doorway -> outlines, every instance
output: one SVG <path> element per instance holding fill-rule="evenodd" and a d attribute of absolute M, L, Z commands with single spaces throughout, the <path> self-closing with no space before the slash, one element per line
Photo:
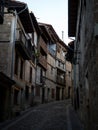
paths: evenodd
<path fill-rule="evenodd" d="M 58 87 L 56 87 L 56 100 L 60 100 L 60 88 Z"/>

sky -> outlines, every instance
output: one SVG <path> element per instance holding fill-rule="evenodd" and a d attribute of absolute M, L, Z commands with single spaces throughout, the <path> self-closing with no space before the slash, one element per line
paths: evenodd
<path fill-rule="evenodd" d="M 32 11 L 37 19 L 38 22 L 47 23 L 47 24 L 51 24 L 58 35 L 67 45 L 70 40 L 68 40 L 68 0 L 17 0 L 20 1 L 27 3 L 29 10 Z"/>

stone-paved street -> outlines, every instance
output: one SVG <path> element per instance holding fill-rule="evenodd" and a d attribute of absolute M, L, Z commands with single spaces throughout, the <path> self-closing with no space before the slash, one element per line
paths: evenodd
<path fill-rule="evenodd" d="M 80 122 L 71 105 L 71 102 L 69 100 L 66 100 L 62 101 L 56 101 L 51 103 L 43 104 L 39 105 L 41 106 L 32 107 L 32 109 L 31 109 L 23 114 L 22 114 L 15 120 L 11 122 L 6 125 L 3 125 L 1 129 L 0 130 L 83 130 Z"/>

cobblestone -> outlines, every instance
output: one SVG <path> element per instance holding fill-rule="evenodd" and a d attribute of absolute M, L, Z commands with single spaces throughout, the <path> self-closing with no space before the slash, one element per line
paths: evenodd
<path fill-rule="evenodd" d="M 45 104 L 35 107 L 34 107 L 29 111 L 22 116 L 19 116 L 18 119 L 13 122 L 9 123 L 8 125 L 1 129 L 2 130 L 83 130 L 79 128 L 81 124 L 77 125 L 77 122 L 74 122 L 73 119 L 75 117 L 76 119 L 74 111 L 72 109 L 68 110 L 69 109 L 68 105 L 70 104 L 70 101 L 66 100 L 62 101 L 58 101 L 50 103 Z M 67 114 L 69 113 L 67 112 L 74 113 L 73 115 L 74 117 L 72 117 L 71 118 L 71 114 Z M 72 121 L 69 120 L 72 119 Z M 76 129 L 74 128 L 75 126 L 76 128 Z M 72 125 L 74 126 L 71 126 Z"/>

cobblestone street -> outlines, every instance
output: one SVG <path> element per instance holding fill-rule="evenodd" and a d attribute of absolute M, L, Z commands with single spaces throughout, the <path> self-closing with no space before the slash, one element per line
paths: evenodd
<path fill-rule="evenodd" d="M 58 101 L 50 103 L 45 104 L 41 104 L 40 106 L 33 107 L 28 111 L 24 113 L 23 113 L 19 116 L 13 121 L 10 122 L 6 125 L 0 125 L 2 126 L 0 130 L 83 130 L 82 127 L 82 126 L 77 117 L 77 116 L 73 110 L 73 109 L 69 100 L 65 100 L 63 101 Z"/>

